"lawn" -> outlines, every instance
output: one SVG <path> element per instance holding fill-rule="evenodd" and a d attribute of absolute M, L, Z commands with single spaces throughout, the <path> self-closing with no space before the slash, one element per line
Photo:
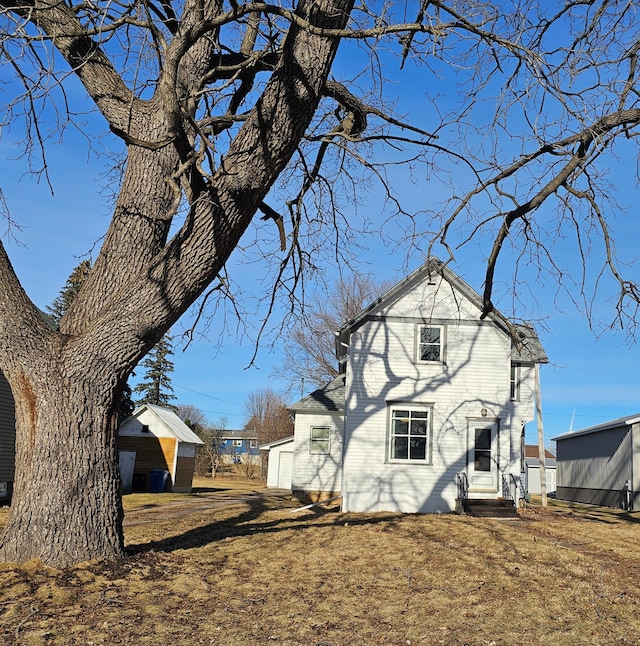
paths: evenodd
<path fill-rule="evenodd" d="M 241 645 L 245 644 L 339 646 L 445 644 L 493 645 L 506 644 L 640 644 L 640 514 L 555 503 L 545 511 L 534 504 L 521 512 L 520 521 L 502 521 L 448 515 L 342 514 L 337 507 L 292 512 L 298 505 L 285 496 L 256 490 L 256 483 L 209 480 L 191 496 L 172 494 L 134 494 L 125 497 L 125 531 L 130 558 L 118 564 L 86 563 L 64 570 L 53 570 L 33 561 L 22 565 L 0 565 L 0 643 L 28 645 L 115 644 Z"/>

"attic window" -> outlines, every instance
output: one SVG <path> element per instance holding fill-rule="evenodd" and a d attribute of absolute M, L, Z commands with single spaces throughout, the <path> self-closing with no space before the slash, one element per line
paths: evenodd
<path fill-rule="evenodd" d="M 443 362 L 444 335 L 444 328 L 440 326 L 419 325 L 417 331 L 417 362 Z"/>
<path fill-rule="evenodd" d="M 149 433 L 150 431 L 149 426 L 143 424 L 141 427 L 141 432 L 144 433 Z"/>

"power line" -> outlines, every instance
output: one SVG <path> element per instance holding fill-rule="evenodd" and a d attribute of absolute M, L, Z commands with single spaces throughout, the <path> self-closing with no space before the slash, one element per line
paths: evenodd
<path fill-rule="evenodd" d="M 179 388 L 199 395 L 205 397 L 231 405 L 237 406 L 237 402 L 231 402 L 211 395 L 194 390 L 174 383 L 173 385 Z"/>

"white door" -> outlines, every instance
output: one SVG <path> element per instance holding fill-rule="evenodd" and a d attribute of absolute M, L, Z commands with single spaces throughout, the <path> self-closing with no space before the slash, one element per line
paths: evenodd
<path fill-rule="evenodd" d="M 479 492 L 494 493 L 498 491 L 498 462 L 497 439 L 497 423 L 473 422 L 469 427 L 468 479 L 470 492 Z"/>
<path fill-rule="evenodd" d="M 136 452 L 127 450 L 119 450 L 119 466 L 122 488 L 123 493 L 129 493 L 132 488 L 133 475 L 136 456 Z"/>
<path fill-rule="evenodd" d="M 280 451 L 279 453 L 278 476 L 278 488 L 285 489 L 291 489 L 292 487 L 293 452 Z"/>

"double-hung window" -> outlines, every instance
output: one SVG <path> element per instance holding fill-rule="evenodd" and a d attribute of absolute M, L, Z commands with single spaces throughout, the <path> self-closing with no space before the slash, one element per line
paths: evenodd
<path fill-rule="evenodd" d="M 311 427 L 310 446 L 310 454 L 328 454 L 330 450 L 330 434 L 331 428 L 328 426 L 316 426 Z"/>
<path fill-rule="evenodd" d="M 420 362 L 443 362 L 444 334 L 443 326 L 424 325 L 418 326 L 417 349 L 417 360 Z"/>
<path fill-rule="evenodd" d="M 521 368 L 520 364 L 516 363 L 511 363 L 510 380 L 510 399 L 517 402 L 520 398 L 520 374 Z"/>
<path fill-rule="evenodd" d="M 416 461 L 430 463 L 431 442 L 430 434 L 430 409 L 423 407 L 413 407 L 398 405 L 390 408 L 390 461 Z"/>

